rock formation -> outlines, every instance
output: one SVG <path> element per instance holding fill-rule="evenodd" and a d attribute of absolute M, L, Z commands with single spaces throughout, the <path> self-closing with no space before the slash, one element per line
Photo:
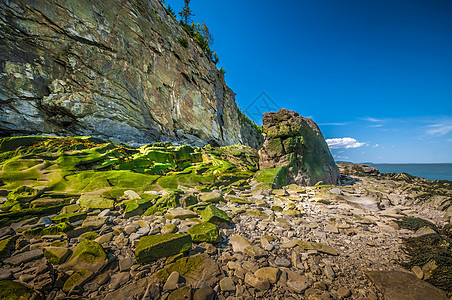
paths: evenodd
<path fill-rule="evenodd" d="M 235 102 L 235 94 L 226 85 L 223 76 L 212 61 L 169 14 L 158 0 L 67 1 L 45 0 L 39 1 L 25 0 L 21 1 L 0 1 L 0 136 L 31 134 L 78 135 L 89 135 L 141 143 L 153 141 L 176 140 L 196 145 L 208 142 L 224 145 L 241 143 L 258 148 L 261 135 L 253 124 L 243 117 Z M 189 44 L 180 42 L 187 39 Z"/>
<path fill-rule="evenodd" d="M 320 181 L 326 184 L 338 184 L 339 173 L 336 165 L 323 136 L 316 123 L 311 119 L 302 117 L 296 112 L 285 109 L 281 109 L 276 113 L 264 113 L 263 120 L 263 131 L 267 138 L 259 152 L 259 169 L 272 173 L 277 177 L 276 184 L 283 185 L 293 183 L 301 185 L 313 185 Z"/>

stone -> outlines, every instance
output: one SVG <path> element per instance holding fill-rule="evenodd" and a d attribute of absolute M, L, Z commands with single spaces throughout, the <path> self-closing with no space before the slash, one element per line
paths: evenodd
<path fill-rule="evenodd" d="M 177 226 L 171 223 L 168 223 L 164 225 L 161 230 L 161 234 L 166 234 L 175 233 L 177 230 Z"/>
<path fill-rule="evenodd" d="M 102 217 L 100 216 L 88 216 L 83 222 L 82 226 L 85 227 L 89 227 L 93 229 L 98 229 L 102 227 L 108 221 L 109 217 L 107 216 Z"/>
<path fill-rule="evenodd" d="M 245 248 L 250 247 L 251 247 L 251 245 L 246 239 L 239 235 L 233 235 L 229 237 L 229 242 L 232 246 L 234 252 L 240 252 L 244 253 Z"/>
<path fill-rule="evenodd" d="M 412 274 L 415 274 L 418 279 L 423 279 L 424 275 L 422 270 L 419 266 L 415 266 L 410 270 L 414 273 Z"/>
<path fill-rule="evenodd" d="M 219 239 L 219 231 L 215 224 L 213 224 L 209 222 L 204 222 L 206 223 L 197 224 L 188 229 L 187 233 L 192 237 L 192 241 L 195 242 L 201 242 L 216 243 Z"/>
<path fill-rule="evenodd" d="M 202 211 L 201 215 L 202 219 L 206 222 L 210 222 L 220 227 L 227 227 L 230 221 L 230 219 L 225 212 L 219 209 L 215 206 L 213 205 L 209 205 Z"/>
<path fill-rule="evenodd" d="M 315 122 L 308 118 L 304 118 L 297 113 L 286 109 L 281 109 L 277 112 L 264 113 L 263 118 L 263 132 L 266 138 L 262 147 L 259 151 L 259 166 L 260 170 L 256 178 L 257 180 L 268 184 L 272 187 L 280 187 L 288 184 L 307 185 L 313 185 L 319 182 L 323 182 L 323 184 L 337 184 L 339 179 L 339 171 L 330 152 L 325 140 L 319 128 Z"/>
<path fill-rule="evenodd" d="M 66 261 L 67 258 L 72 254 L 71 250 L 65 247 L 45 247 L 42 249 L 43 253 L 43 254 L 46 259 L 46 260 L 55 265 L 57 265 L 61 264 Z"/>
<path fill-rule="evenodd" d="M 114 205 L 114 201 L 109 199 L 107 199 L 99 196 L 84 194 L 79 198 L 79 204 L 82 208 L 91 209 L 112 209 Z"/>
<path fill-rule="evenodd" d="M 124 192 L 124 196 L 128 198 L 129 200 L 140 199 L 142 198 L 134 191 L 132 190 L 127 190 L 125 191 Z"/>
<path fill-rule="evenodd" d="M 167 257 L 188 251 L 191 247 L 192 243 L 191 236 L 188 234 L 159 234 L 161 235 L 145 236 L 141 237 L 135 252 L 136 261 L 139 263 L 149 262 L 163 257 Z"/>
<path fill-rule="evenodd" d="M 91 279 L 94 274 L 92 271 L 84 269 L 80 269 L 74 273 L 67 279 L 62 288 L 63 291 L 67 293 L 71 291 L 74 287 L 79 286 L 81 286 L 89 280 Z"/>
<path fill-rule="evenodd" d="M 414 274 L 406 272 L 396 271 L 370 271 L 365 273 L 375 285 L 384 295 L 386 300 L 405 300 L 418 299 L 441 300 L 447 300 L 448 298 L 443 292 L 425 281 L 418 279 Z"/>
<path fill-rule="evenodd" d="M 264 267 L 259 269 L 253 274 L 256 276 L 265 279 L 269 280 L 270 282 L 274 284 L 278 281 L 281 274 L 281 272 L 279 268 L 268 267 Z"/>
<path fill-rule="evenodd" d="M 223 277 L 225 278 L 221 279 L 219 283 L 221 291 L 226 292 L 235 292 L 236 289 L 235 284 L 232 278 L 230 277 Z"/>
<path fill-rule="evenodd" d="M 121 272 L 111 276 L 111 280 L 109 286 L 108 286 L 110 290 L 114 290 L 120 287 L 130 279 L 130 273 L 128 272 Z"/>
<path fill-rule="evenodd" d="M 309 286 L 309 282 L 307 281 L 288 281 L 287 284 L 288 288 L 292 291 L 299 294 L 303 293 Z"/>
<path fill-rule="evenodd" d="M 171 293 L 168 297 L 167 299 L 170 300 L 178 300 L 187 299 L 191 299 L 191 286 L 186 286 L 179 288 Z"/>
<path fill-rule="evenodd" d="M 190 218 L 195 218 L 199 216 L 194 212 L 190 210 L 178 207 L 179 208 L 173 208 L 169 209 L 165 215 L 165 218 L 169 219 L 173 219 L 178 218 L 176 219 L 184 220 Z"/>
<path fill-rule="evenodd" d="M 253 245 L 251 246 L 245 247 L 243 251 L 245 253 L 252 257 L 257 259 L 258 258 L 264 257 L 266 254 L 266 252 L 262 249 L 259 247 L 255 245 Z"/>
<path fill-rule="evenodd" d="M 147 290 L 151 299 L 157 299 L 159 295 L 157 284 L 155 281 L 149 278 L 141 278 L 136 281 L 132 281 L 131 283 L 123 285 L 123 286 L 107 294 L 104 299 L 107 300 L 132 299 L 142 299 Z M 157 289 L 157 291 L 154 290 Z"/>
<path fill-rule="evenodd" d="M 0 258 L 10 257 L 11 252 L 13 249 L 14 251 L 16 238 L 14 236 L 1 240 L 0 243 Z"/>
<path fill-rule="evenodd" d="M 253 274 L 248 272 L 248 273 L 245 274 L 245 283 L 261 291 L 265 291 L 269 289 L 270 287 L 270 282 L 268 279 L 264 279 L 256 276 Z"/>
<path fill-rule="evenodd" d="M 338 296 L 341 298 L 347 298 L 351 296 L 352 295 L 351 291 L 347 288 L 343 287 L 340 287 L 337 291 Z"/>
<path fill-rule="evenodd" d="M 96 274 L 105 267 L 108 261 L 107 256 L 103 248 L 99 243 L 89 240 L 82 240 L 77 246 L 74 251 L 74 252 L 67 262 L 62 264 L 58 268 L 58 270 L 63 272 L 83 270 L 88 270 Z M 86 272 L 82 274 L 87 274 Z"/>
<path fill-rule="evenodd" d="M 119 269 L 121 272 L 126 271 L 128 271 L 135 262 L 135 258 L 133 257 L 127 257 L 119 260 Z"/>
<path fill-rule="evenodd" d="M 202 202 L 211 203 L 219 203 L 220 201 L 224 201 L 223 195 L 221 193 L 215 192 L 208 192 L 210 193 L 206 193 L 199 196 L 199 200 Z"/>
<path fill-rule="evenodd" d="M 4 260 L 4 263 L 7 264 L 15 266 L 20 265 L 27 262 L 33 261 L 42 257 L 43 256 L 43 252 L 40 248 L 35 250 L 28 251 L 14 255 Z"/>
<path fill-rule="evenodd" d="M 61 214 L 70 214 L 75 213 L 80 209 L 80 205 L 78 204 L 72 204 L 64 206 L 61 210 Z"/>
<path fill-rule="evenodd" d="M 196 291 L 193 296 L 193 300 L 214 300 L 215 298 L 215 291 L 209 286 L 204 286 Z"/>
<path fill-rule="evenodd" d="M 13 300 L 18 299 L 22 300 L 23 299 L 34 299 L 31 297 L 35 296 L 33 290 L 24 285 L 21 284 L 14 281 L 8 280 L 1 280 L 0 283 L 0 299 Z"/>
<path fill-rule="evenodd" d="M 5 239 L 3 238 L 11 235 L 14 235 L 15 233 L 14 229 L 11 227 L 3 227 L 1 228 L 0 229 L 0 239 Z"/>
<path fill-rule="evenodd" d="M 339 232 L 338 228 L 335 225 L 331 224 L 326 224 L 324 227 L 324 231 L 326 232 L 338 234 Z"/>
<path fill-rule="evenodd" d="M 113 233 L 111 232 L 109 233 L 107 233 L 98 237 L 94 239 L 94 241 L 100 244 L 102 244 L 107 243 L 111 241 L 113 237 Z"/>
<path fill-rule="evenodd" d="M 163 290 L 166 291 L 171 291 L 177 289 L 177 287 L 179 280 L 180 276 L 178 272 L 177 271 L 173 271 L 168 278 L 163 287 Z"/>
<path fill-rule="evenodd" d="M 291 266 L 291 262 L 287 259 L 283 257 L 277 257 L 275 260 L 275 264 L 280 267 L 289 267 Z"/>
<path fill-rule="evenodd" d="M 435 232 L 431 227 L 427 226 L 426 226 L 419 228 L 414 234 L 415 237 L 419 237 L 425 235 L 432 234 L 436 234 L 436 230 Z"/>
<path fill-rule="evenodd" d="M 11 278 L 12 274 L 12 271 L 9 269 L 4 268 L 0 268 L 0 281 L 2 280 L 6 280 L 10 278 Z"/>
<path fill-rule="evenodd" d="M 130 224 L 124 227 L 124 232 L 128 235 L 129 235 L 135 232 L 139 227 L 139 225 L 137 224 Z"/>
<path fill-rule="evenodd" d="M 217 278 L 221 273 L 217 263 L 206 254 L 196 256 L 179 258 L 176 262 L 166 266 L 161 270 L 155 273 L 152 277 L 166 281 L 172 272 L 176 271 L 185 279 L 185 283 L 194 287 L 200 287 L 206 285 L 210 286 L 216 284 L 219 279 Z"/>

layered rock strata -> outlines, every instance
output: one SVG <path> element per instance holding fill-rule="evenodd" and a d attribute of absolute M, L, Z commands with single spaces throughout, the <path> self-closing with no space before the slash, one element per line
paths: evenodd
<path fill-rule="evenodd" d="M 259 147 L 260 132 L 240 113 L 235 102 L 235 94 L 225 83 L 224 78 L 212 61 L 167 12 L 158 0 L 106 1 L 65 1 L 49 0 L 37 1 L 25 0 L 21 1 L 1 1 L 0 9 L 0 136 L 25 134 L 86 135 L 117 139 L 122 141 L 143 143 L 152 141 L 177 140 L 196 145 L 210 142 L 218 145 L 243 144 Z M 188 44 L 180 42 L 186 39 Z"/>
<path fill-rule="evenodd" d="M 339 173 L 336 165 L 323 136 L 317 124 L 311 119 L 302 117 L 296 112 L 285 109 L 281 109 L 276 113 L 264 113 L 263 120 L 263 133 L 267 137 L 259 153 L 259 168 L 262 170 L 279 168 L 278 173 L 279 178 L 278 181 L 280 185 L 295 183 L 301 185 L 313 185 L 321 181 L 325 184 L 338 184 Z"/>

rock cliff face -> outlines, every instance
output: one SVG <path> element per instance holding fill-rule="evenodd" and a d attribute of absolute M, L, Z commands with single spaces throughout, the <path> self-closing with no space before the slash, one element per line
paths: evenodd
<path fill-rule="evenodd" d="M 304 185 L 313 185 L 320 181 L 326 184 L 337 184 L 339 177 L 338 169 L 321 132 L 316 123 L 311 119 L 302 117 L 296 112 L 285 109 L 281 109 L 276 113 L 264 113 L 263 120 L 263 131 L 267 138 L 259 152 L 259 168 L 262 170 L 273 170 L 276 172 L 267 171 L 268 173 L 277 176 L 277 184 L 281 185 L 293 183 Z"/>
<path fill-rule="evenodd" d="M 128 1 L 110 0 L 28 0 L 12 1 L 4 0 L 0 5 L 0 136 L 25 134 L 88 135 L 117 139 L 128 142 L 145 142 L 167 140 L 178 140 L 193 144 L 199 144 L 213 141 L 221 145 L 241 143 L 255 147 L 259 146 L 260 132 L 241 116 L 234 99 L 235 95 L 226 85 L 223 76 L 211 61 L 157 0 L 132 0 Z M 188 38 L 188 47 L 179 41 Z"/>

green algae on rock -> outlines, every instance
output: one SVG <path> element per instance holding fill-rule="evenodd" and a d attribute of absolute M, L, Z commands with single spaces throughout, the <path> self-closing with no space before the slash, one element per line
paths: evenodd
<path fill-rule="evenodd" d="M 89 195 L 85 194 L 80 197 L 79 202 L 79 203 L 82 208 L 93 209 L 109 209 L 113 208 L 114 205 L 114 201 L 109 199 L 94 195 Z"/>
<path fill-rule="evenodd" d="M 54 223 L 70 223 L 86 219 L 87 215 L 87 213 L 85 212 L 81 212 L 79 213 L 74 213 L 60 214 L 56 216 L 51 218 Z"/>
<path fill-rule="evenodd" d="M 0 283 L 0 299 L 9 300 L 24 300 L 31 299 L 34 293 L 33 290 L 19 283 L 9 280 L 1 280 Z"/>
<path fill-rule="evenodd" d="M 97 242 L 85 239 L 79 243 L 74 252 L 68 261 L 60 266 L 59 269 L 65 272 L 71 270 L 77 270 L 86 269 L 91 271 L 95 273 L 99 272 L 108 262 L 106 253 L 101 245 Z"/>
<path fill-rule="evenodd" d="M 70 256 L 72 252 L 69 248 L 63 247 L 55 247 L 51 246 L 49 247 L 44 247 L 43 250 L 43 254 L 47 261 L 48 261 L 54 265 L 58 265 L 64 263 L 69 256 Z"/>
<path fill-rule="evenodd" d="M 221 201 L 224 201 L 223 195 L 221 193 L 215 192 L 210 192 L 208 193 L 202 194 L 199 198 L 200 201 L 210 203 L 217 203 Z"/>
<path fill-rule="evenodd" d="M 193 242 L 203 242 L 214 243 L 218 241 L 219 237 L 219 231 L 217 227 L 213 224 L 209 222 L 204 222 L 206 223 L 197 224 L 188 229 L 188 234 L 190 234 L 192 238 Z"/>
<path fill-rule="evenodd" d="M 181 253 L 182 253 L 191 249 L 192 241 L 190 234 L 160 234 L 158 235 L 148 236 L 144 236 L 140 238 L 139 242 L 135 251 L 135 255 L 137 263 L 143 263 L 152 261 L 163 257 L 167 257 Z"/>
<path fill-rule="evenodd" d="M 227 227 L 230 221 L 230 219 L 226 213 L 218 208 L 214 205 L 209 205 L 201 212 L 201 216 L 204 221 L 212 223 L 220 227 Z"/>
<path fill-rule="evenodd" d="M 69 224 L 65 223 L 60 223 L 55 225 L 47 227 L 39 227 L 31 229 L 25 230 L 22 234 L 25 238 L 29 239 L 34 238 L 38 238 L 44 235 L 55 235 L 64 234 L 69 231 L 73 229 L 74 227 Z"/>
<path fill-rule="evenodd" d="M 82 285 L 90 279 L 94 274 L 91 270 L 84 269 L 80 269 L 74 273 L 67 279 L 62 288 L 63 291 L 67 293 L 71 291 L 75 286 L 80 286 Z"/>
<path fill-rule="evenodd" d="M 0 259 L 3 258 L 9 257 L 10 254 L 13 249 L 14 251 L 15 240 L 18 238 L 14 236 L 1 240 L 0 243 Z"/>

